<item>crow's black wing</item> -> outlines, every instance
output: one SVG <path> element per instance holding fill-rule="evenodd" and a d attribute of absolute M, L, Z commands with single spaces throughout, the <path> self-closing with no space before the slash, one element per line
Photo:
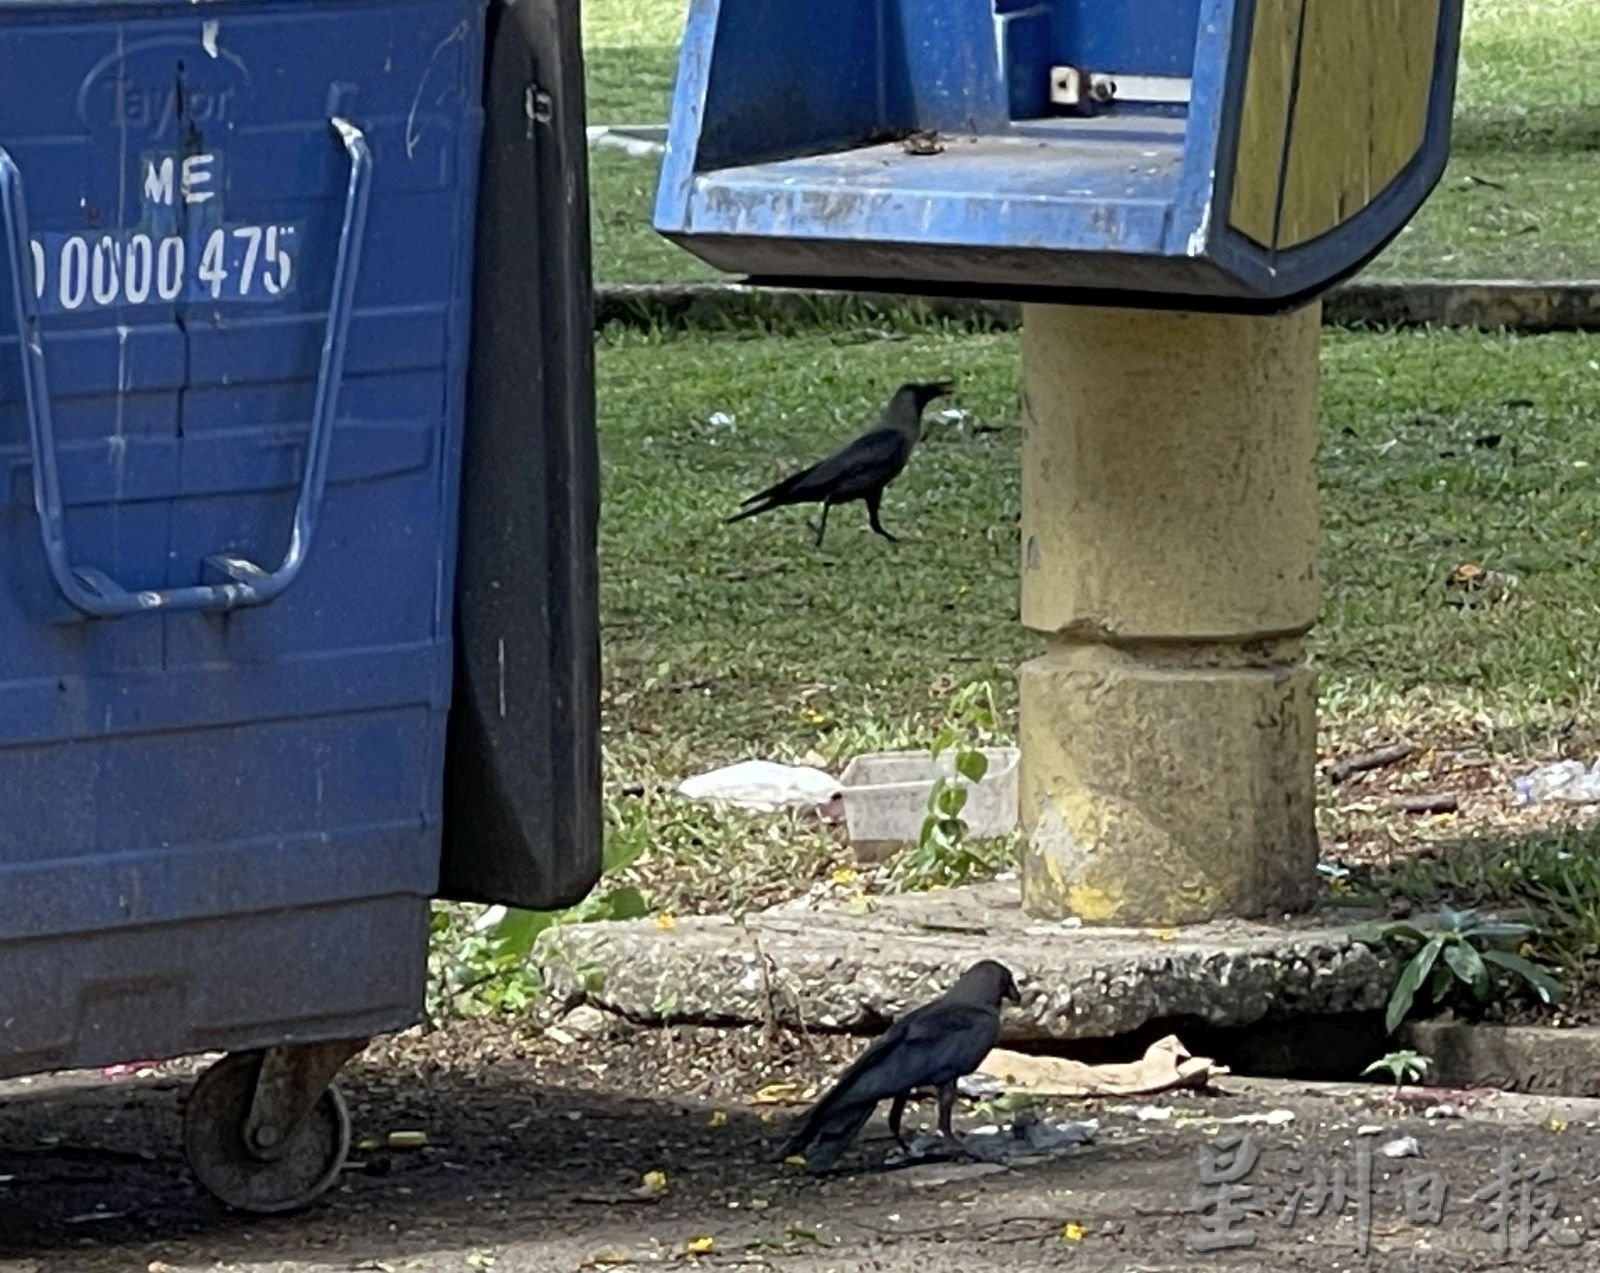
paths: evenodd
<path fill-rule="evenodd" d="M 852 1099 L 879 1099 L 918 1087 L 937 1086 L 974 1071 L 993 1047 L 999 1035 L 999 1013 L 991 1007 L 937 1002 L 906 1018 L 903 1038 L 873 1057 L 864 1057 L 860 1071 L 851 1080 Z"/>
<path fill-rule="evenodd" d="M 742 504 L 768 501 L 774 504 L 811 502 L 830 497 L 855 498 L 866 491 L 880 487 L 899 473 L 909 458 L 912 443 L 902 431 L 888 427 L 880 427 L 865 433 L 837 453 L 747 498 Z"/>

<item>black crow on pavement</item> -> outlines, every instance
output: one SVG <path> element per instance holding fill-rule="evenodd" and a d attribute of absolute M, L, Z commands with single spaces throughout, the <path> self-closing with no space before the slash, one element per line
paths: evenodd
<path fill-rule="evenodd" d="M 971 966 L 945 995 L 906 1014 L 875 1040 L 809 1111 L 783 1149 L 784 1158 L 804 1153 L 808 1170 L 815 1172 L 829 1168 L 845 1151 L 883 1099 L 892 1098 L 888 1127 L 903 1150 L 908 1148 L 900 1130 L 905 1106 L 913 1089 L 931 1087 L 938 1093 L 938 1129 L 947 1142 L 962 1152 L 968 1152 L 950 1126 L 958 1079 L 975 1071 L 998 1041 L 1001 1001 L 1021 1002 L 1012 973 L 997 961 L 984 960 Z"/>

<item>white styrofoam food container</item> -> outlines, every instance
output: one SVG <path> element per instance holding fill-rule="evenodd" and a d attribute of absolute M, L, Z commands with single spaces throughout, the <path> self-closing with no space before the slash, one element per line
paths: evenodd
<path fill-rule="evenodd" d="M 861 860 L 879 860 L 907 844 L 916 843 L 927 812 L 927 802 L 936 776 L 954 776 L 954 750 L 942 753 L 936 761 L 927 751 L 868 753 L 852 758 L 840 777 L 848 838 Z M 962 813 L 970 839 L 1000 838 L 1014 831 L 1018 818 L 1018 749 L 1014 747 L 981 748 L 989 766 L 980 784 L 964 781 L 969 797 Z"/>

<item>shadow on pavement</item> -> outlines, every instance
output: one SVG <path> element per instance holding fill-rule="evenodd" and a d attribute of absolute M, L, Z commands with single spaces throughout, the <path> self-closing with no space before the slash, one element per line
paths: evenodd
<path fill-rule="evenodd" d="M 302 1215 L 264 1219 L 231 1214 L 203 1191 L 187 1170 L 181 1147 L 181 1106 L 188 1079 L 104 1079 L 97 1075 L 68 1075 L 0 1086 L 0 1258 L 34 1257 L 41 1269 L 142 1268 L 178 1247 L 213 1260 L 259 1258 L 280 1243 L 300 1257 L 337 1252 L 346 1268 L 394 1254 L 401 1242 L 407 1256 L 504 1239 L 628 1231 L 712 1202 L 719 1210 L 762 1181 L 793 1189 L 771 1158 L 784 1126 L 735 1108 L 713 1119 L 707 1107 L 669 1099 L 641 1099 L 547 1083 L 516 1061 L 433 1075 L 398 1073 L 358 1061 L 340 1079 L 352 1113 L 355 1144 L 399 1130 L 426 1132 L 427 1146 L 406 1151 L 352 1149 L 351 1164 L 324 1200 Z M 665 1171 L 670 1182 L 694 1182 L 653 1201 L 634 1196 L 646 1171 Z"/>

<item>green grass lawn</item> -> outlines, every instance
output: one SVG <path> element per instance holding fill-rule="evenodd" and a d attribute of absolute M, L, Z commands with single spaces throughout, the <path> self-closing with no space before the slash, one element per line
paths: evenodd
<path fill-rule="evenodd" d="M 928 735 L 953 682 L 1009 673 L 1034 647 L 1017 623 L 1018 370 L 1016 337 L 929 332 L 897 341 L 812 332 L 783 340 L 607 334 L 598 351 L 605 510 L 601 534 L 610 729 L 656 773 L 674 774 L 757 747 L 830 751 L 830 737 L 905 722 L 905 737 Z M 1324 620 L 1315 640 L 1329 695 L 1360 719 L 1391 713 L 1459 723 L 1487 710 L 1499 720 L 1559 721 L 1590 708 L 1600 670 L 1600 548 L 1593 536 L 1600 519 L 1600 364 L 1592 337 L 1511 338 L 1472 333 L 1329 334 L 1324 346 Z M 936 423 L 885 504 L 885 523 L 906 540 L 896 547 L 872 536 L 855 505 L 834 514 L 825 550 L 813 550 L 800 509 L 724 526 L 740 497 L 853 435 L 902 379 L 958 374 L 960 404 L 974 415 L 964 427 Z M 1522 580 L 1513 600 L 1484 610 L 1457 610 L 1423 593 L 1463 561 L 1512 572 Z"/>
<path fill-rule="evenodd" d="M 1474 148 L 1543 145 L 1566 149 L 1594 145 L 1600 137 L 1600 85 L 1593 68 L 1600 45 L 1600 7 L 1591 0 L 1468 0 L 1458 80 L 1457 142 Z M 596 122 L 633 123 L 666 119 L 687 0 L 583 0 L 583 27 L 589 73 L 589 117 Z"/>
<path fill-rule="evenodd" d="M 1600 277 L 1600 74 L 1600 0 L 1469 0 L 1461 61 L 1453 159 L 1448 173 L 1414 223 L 1369 270 L 1387 276 L 1476 277 Z M 662 0 L 585 0 L 591 121 L 616 123 L 660 121 L 667 117 L 684 4 Z M 602 150 L 592 156 L 597 277 L 603 282 L 653 282 L 722 277 L 656 236 L 649 226 L 658 162 Z"/>
<path fill-rule="evenodd" d="M 1014 704 L 1013 670 L 1037 645 L 1018 623 L 1017 341 L 1009 333 L 977 337 L 931 330 L 900 340 L 812 332 L 783 340 L 607 334 L 599 350 L 605 510 L 602 526 L 606 737 L 612 830 L 649 847 L 635 872 L 659 905 L 675 912 L 746 906 L 786 896 L 849 866 L 847 849 L 815 824 L 721 815 L 669 795 L 687 773 L 741 757 L 802 758 L 835 765 L 864 748 L 926 745 L 938 728 L 953 688 L 978 679 L 993 682 L 1008 713 Z M 1402 732 L 1422 745 L 1417 762 L 1381 779 L 1401 790 L 1436 784 L 1463 793 L 1460 817 L 1418 821 L 1385 810 L 1380 791 L 1357 782 L 1324 800 L 1322 833 L 1328 854 L 1378 862 L 1521 827 L 1509 796 L 1512 774 L 1564 748 L 1582 756 L 1600 749 L 1592 721 L 1600 670 L 1595 436 L 1600 435 L 1600 368 L 1591 338 L 1405 333 L 1331 335 L 1324 346 L 1324 613 L 1312 645 L 1323 674 L 1324 749 L 1332 753 Z M 836 512 L 825 551 L 815 551 L 798 509 L 725 527 L 738 498 L 850 435 L 900 380 L 958 372 L 968 425 L 936 427 L 886 501 L 885 522 L 905 539 L 893 546 L 870 535 L 856 507 Z M 1518 586 L 1496 605 L 1451 606 L 1442 582 L 1467 562 L 1515 576 Z"/>
<path fill-rule="evenodd" d="M 688 0 L 581 0 L 588 83 L 588 113 L 591 121 L 610 123 L 664 122 L 676 73 L 677 52 Z"/>

